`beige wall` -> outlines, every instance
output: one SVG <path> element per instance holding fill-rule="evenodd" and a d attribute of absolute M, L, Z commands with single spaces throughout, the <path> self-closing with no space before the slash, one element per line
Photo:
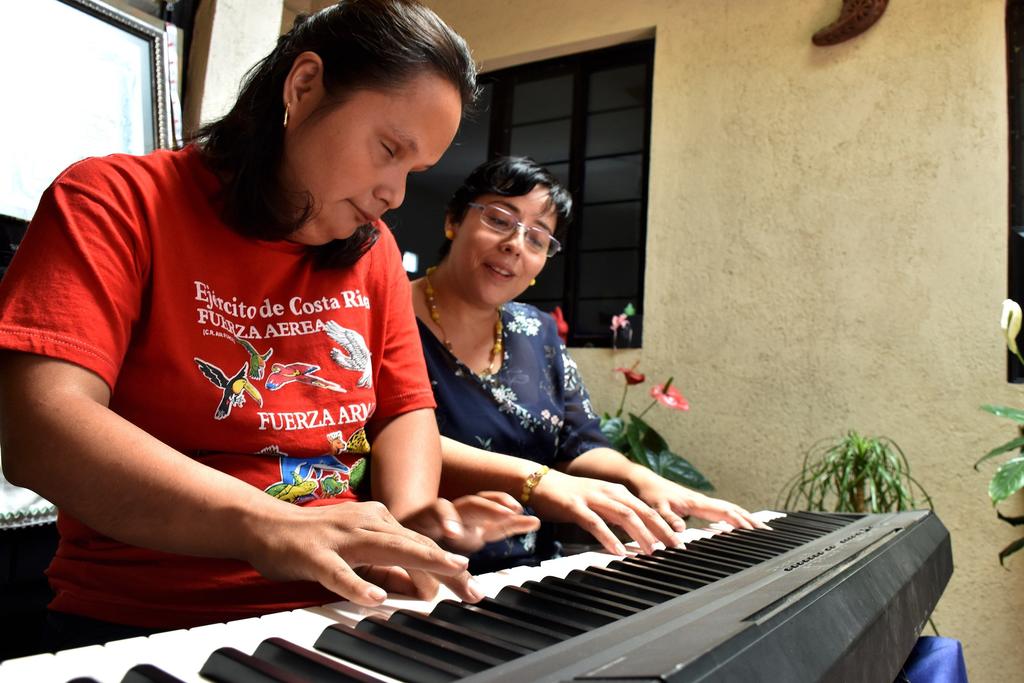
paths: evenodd
<path fill-rule="evenodd" d="M 428 3 L 465 36 L 486 69 L 620 41 L 626 36 L 656 33 L 644 349 L 625 353 L 582 349 L 575 352 L 599 407 L 612 408 L 619 392 L 609 368 L 639 359 L 643 370 L 655 378 L 673 374 L 693 406 L 689 415 L 652 414 L 652 421 L 717 483 L 721 495 L 755 508 L 772 507 L 781 484 L 798 467 L 801 452 L 817 439 L 851 429 L 892 436 L 904 447 L 953 537 L 955 574 L 934 616 L 942 634 L 963 640 L 972 681 L 1015 680 L 1024 666 L 1024 556 L 1002 571 L 995 553 L 1019 533 L 996 520 L 984 491 L 991 468 L 976 474 L 970 465 L 979 454 L 1012 435 L 1008 426 L 976 409 L 982 402 L 1024 403 L 1019 391 L 1003 382 L 1005 357 L 997 327 L 999 304 L 1005 295 L 1007 184 L 1003 0 L 903 0 L 893 4 L 871 32 L 827 50 L 811 46 L 810 35 L 838 15 L 841 0 L 646 0 L 634 2 L 615 0 L 433 0 Z"/>
<path fill-rule="evenodd" d="M 785 478 L 797 469 L 801 452 L 817 439 L 852 428 L 893 437 L 904 447 L 952 534 L 956 572 L 934 616 L 941 634 L 963 639 L 972 681 L 1010 680 L 1024 668 L 1024 556 L 1002 571 L 995 553 L 1019 533 L 996 520 L 984 491 L 991 468 L 979 475 L 970 468 L 974 458 L 1012 435 L 1008 426 L 976 409 L 982 402 L 1024 402 L 1024 397 L 1003 382 L 1005 357 L 998 332 L 998 311 L 1006 290 L 1007 134 L 1002 0 L 906 0 L 892 3 L 876 27 L 856 40 L 825 50 L 811 45 L 810 35 L 839 15 L 840 0 L 692 0 L 625 2 L 615 0 L 432 1 L 428 3 L 465 36 L 484 68 L 524 61 L 624 32 L 656 31 L 644 349 L 617 357 L 601 349 L 575 352 L 598 406 L 613 408 L 619 390 L 608 369 L 638 357 L 649 376 L 674 375 L 693 407 L 687 415 L 654 414 L 653 420 L 718 484 L 720 494 L 755 508 L 771 507 Z"/>
<path fill-rule="evenodd" d="M 236 99 L 241 81 L 248 69 L 272 50 L 287 12 L 294 18 L 294 14 L 284 8 L 281 0 L 209 0 L 200 4 L 197 12 L 190 55 L 188 90 L 184 104 L 183 119 L 186 135 L 200 125 L 214 120 L 227 113 Z"/>

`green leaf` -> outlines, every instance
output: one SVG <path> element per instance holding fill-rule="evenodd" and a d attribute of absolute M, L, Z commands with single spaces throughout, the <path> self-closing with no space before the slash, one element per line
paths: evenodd
<path fill-rule="evenodd" d="M 631 302 L 626 305 L 627 306 L 623 309 L 623 313 L 628 316 L 632 316 L 635 315 L 635 308 Z"/>
<path fill-rule="evenodd" d="M 665 478 L 687 487 L 704 491 L 714 490 L 713 485 L 702 473 L 683 457 L 668 450 L 663 450 L 657 456 L 660 470 L 659 474 Z"/>
<path fill-rule="evenodd" d="M 657 455 L 648 449 L 641 447 L 640 450 L 635 452 L 635 460 L 641 465 L 662 476 L 662 467 Z"/>
<path fill-rule="evenodd" d="M 1005 563 L 1004 562 L 1005 558 L 1021 549 L 1024 545 L 1024 536 L 1006 546 L 1000 551 L 999 556 L 1000 564 L 1005 567 Z"/>
<path fill-rule="evenodd" d="M 660 453 L 662 451 L 669 450 L 667 443 L 661 435 L 648 424 L 635 414 L 631 413 L 629 415 L 631 425 L 635 425 L 643 445 L 656 453 Z"/>
<path fill-rule="evenodd" d="M 999 417 L 1004 417 L 1015 421 L 1019 423 L 1024 423 L 1024 410 L 1017 409 L 1003 406 L 983 405 L 981 409 Z"/>
<path fill-rule="evenodd" d="M 1024 446 L 1024 437 L 1018 437 L 990 451 L 975 462 L 974 467 L 977 471 L 979 464 L 991 458 L 1007 452 L 1017 450 Z"/>
<path fill-rule="evenodd" d="M 989 494 L 994 505 L 1001 502 L 1024 486 L 1024 455 L 1012 459 L 1002 464 L 993 477 L 989 485 Z"/>
<path fill-rule="evenodd" d="M 641 465 L 657 473 L 659 466 L 656 454 L 645 447 L 642 443 L 639 427 L 635 424 L 631 422 L 627 426 L 625 431 L 627 440 L 629 445 L 629 449 L 626 453 L 627 457 Z"/>
<path fill-rule="evenodd" d="M 611 443 L 612 447 L 621 451 L 627 446 L 625 432 L 626 426 L 623 420 L 617 417 L 606 417 L 600 421 L 600 428 L 602 433 Z"/>

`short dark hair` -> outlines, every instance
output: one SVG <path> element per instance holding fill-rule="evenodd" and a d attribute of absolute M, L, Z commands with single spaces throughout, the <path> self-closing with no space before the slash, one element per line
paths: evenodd
<path fill-rule="evenodd" d="M 499 156 L 478 166 L 466 177 L 463 183 L 453 194 L 446 207 L 446 218 L 457 224 L 463 221 L 470 204 L 482 195 L 491 194 L 508 197 L 516 197 L 528 194 L 537 186 L 545 187 L 549 192 L 547 207 L 554 209 L 556 217 L 555 236 L 561 238 L 571 220 L 572 202 L 570 193 L 549 170 L 529 157 L 517 156 Z M 451 242 L 445 239 L 440 250 L 441 259 L 447 256 Z"/>
<path fill-rule="evenodd" d="M 312 15 L 299 15 L 290 31 L 280 37 L 274 50 L 247 73 L 234 106 L 224 117 L 201 128 L 194 137 L 208 166 L 224 180 L 222 217 L 237 232 L 260 239 L 283 240 L 302 226 L 317 208 L 308 193 L 303 206 L 297 206 L 281 184 L 278 176 L 283 150 L 283 85 L 296 57 L 307 50 L 316 53 L 323 61 L 323 82 L 328 103 L 339 105 L 357 90 L 395 91 L 426 70 L 452 83 L 459 91 L 466 114 L 477 97 L 476 68 L 466 43 L 431 10 L 415 0 L 343 0 Z M 353 264 L 377 241 L 377 230 L 370 225 L 363 225 L 349 238 L 314 247 L 318 264 L 327 267 L 342 267 Z"/>

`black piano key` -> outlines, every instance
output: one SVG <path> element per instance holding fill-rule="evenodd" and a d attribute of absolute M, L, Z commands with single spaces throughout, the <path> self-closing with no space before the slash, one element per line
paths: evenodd
<path fill-rule="evenodd" d="M 702 563 L 694 559 L 685 559 L 679 556 L 660 554 L 656 552 L 650 555 L 636 556 L 647 562 L 655 563 L 659 566 L 663 566 L 674 571 L 684 570 L 696 577 L 702 577 L 713 581 L 720 580 L 737 572 L 738 570 L 725 568 L 721 566 Z"/>
<path fill-rule="evenodd" d="M 815 524 L 824 527 L 829 527 L 833 530 L 844 527 L 854 520 L 844 518 L 845 515 L 850 513 L 805 512 L 788 513 L 784 519 L 800 520 L 811 524 Z"/>
<path fill-rule="evenodd" d="M 378 683 L 378 679 L 372 677 L 363 672 L 337 660 L 329 658 L 280 638 L 273 637 L 265 640 L 258 646 L 253 656 L 295 674 L 308 683 Z"/>
<path fill-rule="evenodd" d="M 761 532 L 773 539 L 777 539 L 784 542 L 792 549 L 800 546 L 807 542 L 807 537 L 803 535 L 799 535 L 793 534 L 781 528 L 773 530 Z M 732 533 L 739 533 L 745 535 L 758 533 L 760 531 L 738 530 Z"/>
<path fill-rule="evenodd" d="M 562 588 L 577 593 L 591 596 L 612 601 L 625 607 L 635 608 L 639 611 L 660 604 L 661 600 L 650 600 L 631 595 L 619 590 L 586 583 L 572 582 L 560 577 L 549 576 L 541 579 L 540 583 L 546 585 Z"/>
<path fill-rule="evenodd" d="M 808 533 L 812 533 L 819 537 L 831 532 L 840 527 L 828 524 L 823 524 L 818 521 L 799 516 L 798 513 L 787 517 L 774 520 L 773 523 L 784 528 L 790 528 Z"/>
<path fill-rule="evenodd" d="M 606 588 L 643 599 L 661 603 L 673 598 L 679 594 L 675 591 L 668 591 L 650 587 L 640 583 L 624 574 L 597 570 L 601 568 L 592 568 L 585 570 L 573 570 L 565 577 L 567 581 Z"/>
<path fill-rule="evenodd" d="M 704 585 L 723 579 L 726 573 L 677 563 L 665 558 L 658 558 L 651 556 L 637 556 L 629 559 L 631 563 L 647 566 L 669 574 L 673 576 L 679 576 L 696 581 Z"/>
<path fill-rule="evenodd" d="M 688 546 L 688 549 L 705 552 L 713 556 L 720 556 L 748 563 L 749 567 L 763 562 L 764 558 L 727 546 L 720 544 L 704 544 L 698 545 L 699 541 Z"/>
<path fill-rule="evenodd" d="M 622 560 L 609 563 L 608 568 L 624 572 L 631 575 L 665 584 L 686 592 L 690 591 L 703 586 L 711 582 L 706 580 L 696 580 L 678 573 L 673 574 L 658 568 L 652 567 L 632 558 L 626 558 Z"/>
<path fill-rule="evenodd" d="M 792 542 L 788 540 L 771 534 L 771 532 L 746 530 L 738 529 L 730 532 L 729 536 L 757 544 L 772 550 L 780 554 L 788 551 L 801 544 Z"/>
<path fill-rule="evenodd" d="M 122 679 L 120 683 L 185 683 L 180 679 L 153 665 L 149 664 L 139 664 L 128 670 Z"/>
<path fill-rule="evenodd" d="M 557 632 L 511 617 L 476 606 L 443 599 L 430 614 L 440 619 L 464 626 L 513 643 L 536 650 L 558 643 L 568 638 L 564 633 Z"/>
<path fill-rule="evenodd" d="M 613 600 L 608 597 L 600 597 L 592 593 L 588 593 L 580 590 L 570 590 L 563 586 L 531 580 L 522 584 L 522 588 L 538 595 L 546 595 L 567 600 L 577 604 L 592 607 L 615 614 L 620 618 L 640 612 L 643 608 L 627 605 L 617 600 Z"/>
<path fill-rule="evenodd" d="M 622 561 L 613 561 L 605 567 L 593 567 L 587 570 L 607 576 L 623 578 L 643 586 L 671 593 L 674 596 L 681 595 L 693 589 L 650 576 L 648 572 L 639 571 L 634 567 L 627 565 L 623 565 Z"/>
<path fill-rule="evenodd" d="M 557 597 L 531 592 L 522 586 L 506 586 L 495 597 L 495 601 L 509 604 L 536 612 L 556 615 L 559 619 L 571 624 L 576 624 L 585 630 L 599 627 L 617 620 L 620 616 L 614 613 L 587 606 Z"/>
<path fill-rule="evenodd" d="M 717 568 L 722 568 L 733 573 L 741 571 L 756 563 L 749 561 L 742 561 L 728 556 L 720 555 L 705 551 L 695 546 L 687 546 L 686 549 L 669 548 L 656 550 L 654 555 L 676 558 L 683 561 L 699 562 Z"/>
<path fill-rule="evenodd" d="M 356 625 L 356 629 L 369 633 L 390 641 L 398 645 L 447 662 L 472 672 L 478 672 L 501 663 L 501 660 L 476 653 L 460 645 L 443 640 L 376 616 L 372 616 L 362 620 Z"/>
<path fill-rule="evenodd" d="M 468 676 L 471 672 L 395 644 L 368 633 L 359 631 L 342 624 L 335 624 L 325 628 L 313 647 L 342 659 L 395 678 L 426 683 L 442 683 Z"/>
<path fill-rule="evenodd" d="M 476 607 L 517 619 L 525 623 L 541 627 L 568 637 L 573 637 L 584 633 L 589 630 L 586 626 L 575 623 L 559 614 L 554 614 L 533 608 L 522 607 L 490 598 L 485 598 L 474 604 Z"/>
<path fill-rule="evenodd" d="M 714 539 L 718 544 L 743 550 L 743 551 L 758 555 L 767 560 L 771 559 L 785 552 L 771 548 L 765 547 L 756 541 L 733 536 L 730 534 L 724 534 Z"/>
<path fill-rule="evenodd" d="M 709 539 L 709 547 L 713 544 L 716 549 L 721 548 L 730 548 L 757 558 L 763 561 L 769 560 L 778 555 L 779 553 L 761 548 L 757 546 L 739 539 L 733 538 L 726 534 L 723 534 L 712 539 Z"/>
<path fill-rule="evenodd" d="M 819 532 L 796 526 L 784 524 L 780 524 L 772 528 L 774 532 L 779 533 L 779 532 L 788 534 L 802 543 L 812 542 L 823 535 Z"/>
<path fill-rule="evenodd" d="M 838 512 L 819 512 L 814 515 L 837 523 L 840 528 L 862 519 L 866 516 L 866 513 Z"/>
<path fill-rule="evenodd" d="M 200 671 L 200 675 L 216 683 L 304 683 L 303 679 L 296 674 L 230 647 L 224 647 L 216 650 L 209 656 Z"/>
<path fill-rule="evenodd" d="M 454 623 L 444 621 L 435 617 L 408 610 L 398 610 L 389 617 L 389 621 L 423 632 L 434 637 L 460 643 L 490 657 L 504 661 L 508 661 L 527 654 L 536 650 L 493 637 L 480 631 L 475 631 Z"/>
<path fill-rule="evenodd" d="M 625 559 L 624 562 L 628 560 L 630 564 L 637 564 L 645 566 L 696 582 L 701 585 L 712 584 L 726 576 L 729 572 L 707 567 L 697 567 L 684 564 L 665 557 L 656 557 L 652 555 L 636 555 Z"/>

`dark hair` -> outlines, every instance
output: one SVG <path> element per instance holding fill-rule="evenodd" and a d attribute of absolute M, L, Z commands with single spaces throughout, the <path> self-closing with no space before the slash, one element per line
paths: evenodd
<path fill-rule="evenodd" d="M 290 31 L 280 37 L 274 50 L 247 73 L 235 105 L 224 117 L 201 128 L 195 138 L 209 167 L 224 180 L 222 216 L 239 233 L 262 239 L 282 240 L 302 226 L 317 208 L 308 193 L 300 207 L 281 185 L 278 176 L 283 149 L 283 85 L 296 57 L 307 50 L 316 53 L 323 61 L 323 82 L 328 104 L 337 106 L 356 90 L 391 90 L 399 88 L 427 69 L 454 84 L 460 93 L 465 114 L 477 96 L 476 68 L 465 42 L 432 11 L 415 0 L 343 0 L 310 16 L 299 15 Z M 370 225 L 361 226 L 350 238 L 315 247 L 317 263 L 328 268 L 352 265 L 377 241 L 377 230 Z"/>
<path fill-rule="evenodd" d="M 556 215 L 555 238 L 561 238 L 571 220 L 572 200 L 569 192 L 549 170 L 528 157 L 501 156 L 477 166 L 466 178 L 449 200 L 446 209 L 446 218 L 457 224 L 464 220 L 469 204 L 484 194 L 494 194 L 507 197 L 516 197 L 526 195 L 539 185 L 549 190 L 547 208 L 554 209 Z M 444 260 L 450 249 L 451 242 L 445 239 L 440 249 L 440 258 Z"/>

